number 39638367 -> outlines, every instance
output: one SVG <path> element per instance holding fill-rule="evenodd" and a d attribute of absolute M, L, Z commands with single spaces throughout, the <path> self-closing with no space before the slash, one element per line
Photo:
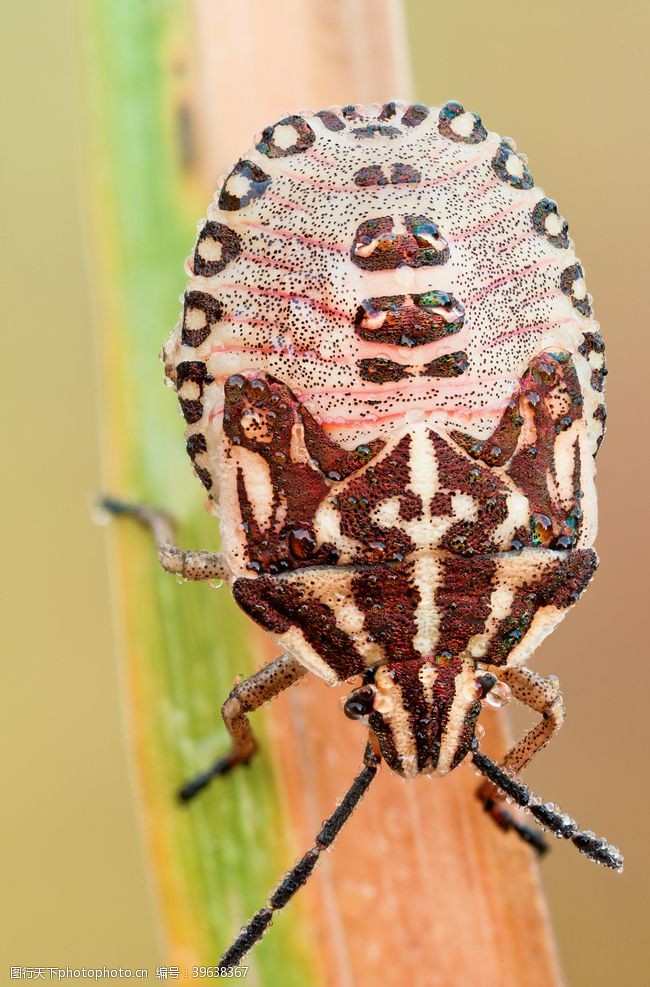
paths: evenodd
<path fill-rule="evenodd" d="M 496 824 L 544 851 L 542 832 L 510 812 L 505 798 L 525 808 L 534 821 L 606 867 L 622 871 L 621 852 L 530 792 L 517 775 L 563 724 L 564 705 L 557 681 L 526 668 L 528 658 L 585 590 L 597 565 L 594 461 L 604 430 L 604 350 L 580 263 L 557 205 L 538 188 L 515 142 L 487 131 L 478 116 L 453 101 L 439 109 L 394 102 L 290 115 L 264 130 L 219 186 L 187 266 L 189 281 L 181 320 L 164 349 L 165 367 L 187 423 L 187 448 L 196 473 L 221 513 L 222 554 L 177 548 L 167 514 L 107 499 L 109 509 L 133 515 L 152 529 L 163 568 L 194 580 L 226 579 L 241 608 L 283 646 L 279 657 L 233 689 L 221 710 L 233 744 L 210 768 L 181 788 L 181 799 L 191 801 L 209 782 L 253 758 L 257 746 L 247 715 L 310 672 L 333 684 L 359 677 L 343 708 L 366 734 L 362 769 L 303 857 L 283 879 L 219 961 L 219 968 L 235 968 L 310 874 L 372 782 L 382 761 L 405 778 L 432 773 L 444 776 L 469 756 L 484 779 L 476 794 Z M 499 704 L 511 695 L 541 716 L 498 765 L 480 750 L 475 727 L 484 703 Z"/>

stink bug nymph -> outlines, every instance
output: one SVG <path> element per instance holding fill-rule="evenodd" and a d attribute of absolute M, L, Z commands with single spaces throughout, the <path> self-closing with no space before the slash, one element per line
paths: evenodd
<path fill-rule="evenodd" d="M 165 370 L 179 397 L 195 472 L 220 510 L 223 554 L 178 549 L 167 516 L 147 508 L 108 503 L 114 510 L 133 514 L 153 530 L 163 567 L 188 579 L 227 579 L 238 605 L 282 645 L 282 655 L 233 689 L 222 709 L 233 747 L 179 793 L 188 802 L 211 780 L 253 757 L 257 746 L 246 715 L 310 672 L 333 684 L 359 677 L 343 708 L 366 732 L 364 767 L 309 849 L 223 955 L 219 966 L 236 966 L 312 871 L 367 789 L 382 761 L 405 778 L 450 772 L 468 756 L 485 778 L 477 794 L 495 822 L 543 850 L 540 831 L 519 821 L 503 804 L 507 796 L 550 832 L 569 840 L 592 860 L 621 871 L 620 852 L 532 794 L 516 776 L 562 725 L 565 707 L 556 681 L 525 668 L 527 659 L 584 591 L 597 565 L 594 462 L 605 424 L 603 345 L 566 221 L 533 180 L 526 158 L 455 101 L 440 109 L 394 102 L 290 115 L 264 130 L 219 186 L 187 266 L 188 282 L 182 319 L 164 348 Z M 483 700 L 507 691 L 542 717 L 497 765 L 480 751 L 475 731 Z"/>

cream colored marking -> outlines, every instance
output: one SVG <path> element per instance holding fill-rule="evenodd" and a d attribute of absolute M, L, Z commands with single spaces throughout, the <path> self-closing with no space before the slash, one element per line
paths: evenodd
<path fill-rule="evenodd" d="M 297 143 L 299 139 L 299 135 L 295 127 L 291 125 L 276 126 L 273 132 L 272 137 L 273 142 L 280 148 L 285 150 Z"/>
<path fill-rule="evenodd" d="M 339 512 L 330 501 L 326 500 L 321 503 L 314 518 L 314 528 L 319 545 L 325 542 L 333 542 L 341 554 L 340 562 L 354 558 L 362 546 L 355 540 L 343 535 L 341 531 L 341 517 Z"/>
<path fill-rule="evenodd" d="M 588 360 L 589 365 L 594 369 L 601 369 L 604 363 L 604 354 L 596 351 L 592 350 L 589 355 Z"/>
<path fill-rule="evenodd" d="M 505 162 L 505 169 L 511 177 L 523 178 L 524 172 L 524 164 L 520 157 L 514 152 L 508 155 Z"/>
<path fill-rule="evenodd" d="M 423 688 L 426 703 L 431 708 L 434 703 L 434 685 L 439 673 L 437 668 L 431 662 L 425 662 L 420 669 L 418 675 Z"/>
<path fill-rule="evenodd" d="M 485 622 L 483 631 L 474 635 L 469 639 L 466 650 L 474 658 L 480 658 L 484 656 L 490 641 L 498 625 L 510 612 L 515 591 L 525 580 L 518 582 L 514 579 L 511 583 L 500 582 L 501 570 L 498 563 L 495 578 L 495 586 L 490 598 L 490 613 Z"/>
<path fill-rule="evenodd" d="M 387 311 L 379 311 L 374 315 L 368 314 L 364 316 L 361 324 L 363 328 L 370 330 L 378 330 L 384 323 L 388 315 Z"/>
<path fill-rule="evenodd" d="M 233 450 L 233 458 L 236 464 L 234 474 L 236 476 L 236 467 L 241 468 L 243 475 L 247 494 L 255 519 L 261 528 L 266 528 L 271 520 L 274 495 L 269 466 L 261 456 L 242 447 Z"/>
<path fill-rule="evenodd" d="M 461 668 L 454 681 L 455 692 L 446 726 L 441 740 L 440 751 L 435 774 L 444 774 L 449 771 L 458 747 L 458 738 L 468 711 L 474 700 L 466 697 L 470 694 L 469 686 L 473 682 L 475 673 L 473 662 L 466 657 Z"/>
<path fill-rule="evenodd" d="M 373 667 L 387 660 L 384 650 L 379 644 L 368 639 L 368 633 L 364 628 L 365 620 L 364 615 L 353 601 L 349 580 L 345 588 L 340 587 L 343 591 L 340 595 L 342 602 L 327 600 L 328 604 L 333 611 L 337 627 L 349 636 L 357 653 L 363 657 L 366 666 Z"/>
<path fill-rule="evenodd" d="M 555 465 L 556 481 L 549 477 L 549 487 L 554 488 L 550 492 L 563 508 L 567 509 L 571 506 L 574 495 L 574 461 L 575 453 L 573 447 L 582 430 L 579 422 L 575 422 L 568 430 L 559 433 L 555 440 L 553 452 Z"/>
<path fill-rule="evenodd" d="M 526 663 L 531 654 L 538 648 L 541 643 L 565 617 L 571 608 L 559 609 L 553 606 L 546 606 L 538 610 L 525 636 L 520 644 L 512 650 L 508 656 L 506 664 L 500 668 L 518 667 Z"/>
<path fill-rule="evenodd" d="M 242 197 L 250 191 L 250 180 L 242 174 L 237 174 L 229 178 L 225 186 L 225 191 L 237 198 Z"/>
<path fill-rule="evenodd" d="M 198 243 L 197 249 L 200 257 L 206 261 L 221 261 L 223 249 L 221 243 L 211 237 L 207 237 Z"/>
<path fill-rule="evenodd" d="M 180 388 L 178 390 L 179 397 L 186 400 L 198 400 L 201 395 L 201 390 L 199 385 L 196 381 L 188 380 L 184 381 Z"/>
<path fill-rule="evenodd" d="M 252 408 L 247 408 L 242 412 L 240 421 L 242 430 L 246 438 L 255 440 L 264 444 L 270 443 L 273 438 L 273 433 L 269 425 L 267 414 L 265 411 Z"/>
<path fill-rule="evenodd" d="M 398 518 L 401 506 L 401 503 L 398 497 L 394 497 L 382 502 L 373 509 L 370 516 L 372 521 L 381 527 L 392 527 L 398 524 Z"/>
<path fill-rule="evenodd" d="M 576 300 L 582 300 L 586 297 L 587 293 L 586 284 L 584 277 L 580 277 L 573 282 L 572 291 L 573 295 Z"/>
<path fill-rule="evenodd" d="M 278 642 L 299 660 L 302 665 L 329 684 L 334 685 L 340 681 L 336 674 L 318 654 L 307 641 L 302 632 L 298 628 L 292 627 L 286 632 L 277 636 Z"/>
<path fill-rule="evenodd" d="M 467 521 L 475 521 L 478 514 L 478 506 L 475 500 L 470 495 L 458 493 L 453 495 L 451 501 L 452 509 L 456 518 Z"/>
<path fill-rule="evenodd" d="M 385 722 L 391 731 L 395 748 L 401 762 L 405 777 L 415 777 L 417 773 L 417 751 L 415 739 L 411 728 L 410 717 L 405 707 L 399 686 L 395 683 L 387 669 L 382 665 L 375 674 L 375 685 L 377 689 L 377 694 L 374 705 L 377 710 L 381 712 Z"/>
<path fill-rule="evenodd" d="M 517 528 L 522 527 L 527 528 L 529 523 L 530 505 L 527 497 L 521 491 L 514 489 L 507 495 L 506 504 L 507 516 L 494 532 L 492 539 L 496 545 L 510 545 Z"/>
<path fill-rule="evenodd" d="M 206 327 L 207 323 L 206 313 L 201 309 L 195 307 L 186 309 L 185 318 L 185 326 L 190 331 L 196 331 Z"/>
<path fill-rule="evenodd" d="M 450 125 L 452 130 L 460 137 L 467 137 L 471 136 L 474 126 L 474 117 L 472 113 L 468 112 L 464 112 L 455 118 Z"/>
<path fill-rule="evenodd" d="M 439 637 L 440 614 L 435 604 L 435 592 L 440 582 L 440 573 L 438 561 L 432 555 L 423 555 L 415 561 L 414 572 L 414 581 L 420 596 L 414 619 L 417 627 L 417 632 L 413 640 L 413 648 L 424 657 L 428 657 L 432 655 Z"/>
<path fill-rule="evenodd" d="M 414 426 L 411 431 L 410 465 L 410 490 L 422 499 L 425 513 L 428 513 L 428 505 L 438 489 L 438 467 L 434 447 L 428 437 L 426 423 L 421 423 Z"/>
<path fill-rule="evenodd" d="M 563 227 L 563 218 L 557 214 L 551 212 L 547 214 L 545 221 L 545 228 L 547 233 L 552 236 L 556 236 L 562 233 Z"/>
<path fill-rule="evenodd" d="M 290 457 L 292 463 L 310 463 L 311 459 L 305 443 L 304 434 L 304 426 L 300 423 L 296 423 L 292 426 L 290 449 Z"/>

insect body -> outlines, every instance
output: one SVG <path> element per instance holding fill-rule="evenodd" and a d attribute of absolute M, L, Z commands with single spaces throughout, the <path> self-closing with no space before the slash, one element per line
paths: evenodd
<path fill-rule="evenodd" d="M 513 142 L 486 131 L 479 117 L 453 102 L 438 110 L 397 102 L 365 108 L 352 106 L 287 117 L 261 133 L 253 150 L 235 165 L 218 190 L 187 268 L 190 279 L 181 322 L 165 348 L 166 372 L 175 385 L 187 426 L 187 447 L 196 472 L 220 510 L 223 556 L 182 552 L 154 515 L 141 516 L 156 526 L 164 566 L 192 578 L 225 574 L 239 605 L 286 649 L 280 658 L 234 689 L 224 708 L 233 750 L 182 790 L 189 799 L 215 775 L 251 758 L 256 745 L 245 715 L 309 671 L 333 684 L 359 676 L 344 711 L 367 726 L 366 766 L 309 851 L 223 957 L 223 965 L 237 963 L 311 871 L 371 781 L 380 759 L 404 777 L 452 771 L 469 753 L 486 779 L 479 796 L 496 822 L 540 847 L 539 832 L 518 822 L 502 805 L 506 793 L 546 827 L 610 868 L 622 868 L 619 851 L 533 797 L 514 777 L 562 724 L 564 703 L 555 683 L 525 668 L 526 660 L 583 592 L 596 568 L 594 458 L 604 430 L 604 349 L 566 223 L 533 179 Z M 498 767 L 479 751 L 474 729 L 486 695 L 506 689 L 542 716 Z"/>

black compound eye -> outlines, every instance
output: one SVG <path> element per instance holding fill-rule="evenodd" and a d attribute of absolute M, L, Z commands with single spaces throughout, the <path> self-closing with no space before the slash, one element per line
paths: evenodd
<path fill-rule="evenodd" d="M 497 682 L 497 677 L 491 673 L 486 673 L 476 678 L 476 681 L 480 691 L 480 698 L 484 698 L 492 689 Z"/>
<path fill-rule="evenodd" d="M 369 715 L 373 710 L 375 691 L 373 687 L 367 686 L 359 689 L 350 694 L 343 707 L 345 715 L 351 719 L 360 719 Z"/>

